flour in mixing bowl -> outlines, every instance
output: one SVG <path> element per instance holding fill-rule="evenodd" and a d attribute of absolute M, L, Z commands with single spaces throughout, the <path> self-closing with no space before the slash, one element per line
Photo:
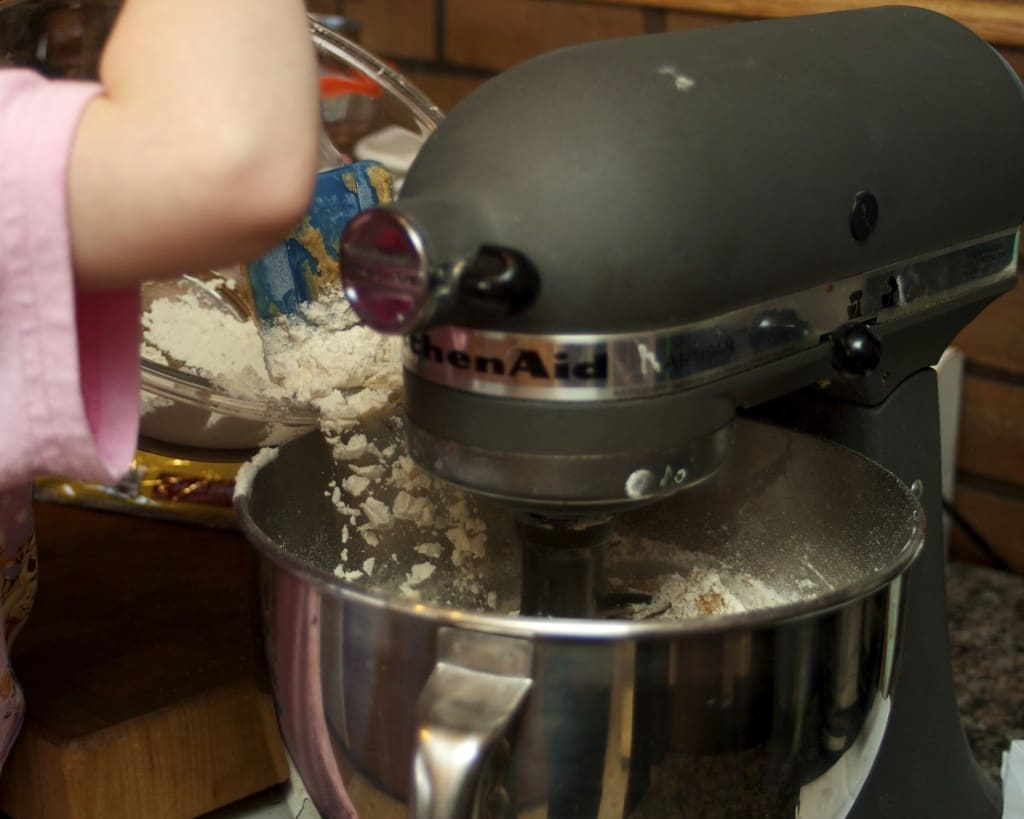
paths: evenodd
<path fill-rule="evenodd" d="M 633 619 L 647 619 L 656 612 L 655 620 L 676 620 L 742 613 L 776 606 L 787 602 L 786 598 L 749 574 L 743 573 L 732 573 L 706 568 L 695 568 L 664 574 L 640 585 L 651 594 L 651 602 L 633 611 Z"/>
<path fill-rule="evenodd" d="M 329 495 L 337 512 L 360 540 L 363 551 L 357 555 L 344 548 L 334 574 L 347 580 L 368 580 L 370 573 L 356 575 L 358 563 L 369 553 L 379 568 L 395 542 L 414 544 L 411 549 L 422 559 L 401 570 L 406 561 L 393 560 L 373 577 L 375 587 L 413 599 L 428 597 L 433 602 L 456 604 L 472 599 L 476 608 L 496 607 L 499 595 L 484 587 L 480 560 L 485 556 L 487 528 L 474 499 L 467 497 L 421 470 L 406 453 L 401 430 L 403 421 L 394 404 L 388 417 L 362 418 L 356 426 L 346 426 L 335 417 L 325 416 L 321 425 L 334 454 L 338 476 L 329 488 Z M 423 593 L 430 580 L 429 593 Z"/>
<path fill-rule="evenodd" d="M 799 599 L 801 590 L 769 583 L 741 567 L 729 565 L 705 552 L 679 549 L 676 545 L 655 539 L 617 534 L 608 547 L 607 559 L 610 585 L 613 590 L 629 589 L 651 595 L 650 603 L 635 608 L 632 613 L 633 619 L 675 620 L 743 613 L 778 606 Z"/>
<path fill-rule="evenodd" d="M 505 584 L 501 595 L 494 584 L 507 581 L 497 569 L 502 556 L 494 554 L 494 535 L 476 499 L 451 488 L 418 468 L 404 450 L 398 414 L 387 421 L 395 433 L 394 443 L 382 448 L 380 426 L 359 426 L 338 437 L 334 451 L 346 453 L 336 464 L 338 476 L 329 493 L 336 510 L 344 520 L 339 562 L 334 574 L 348 581 L 368 584 L 382 592 L 434 604 L 513 614 L 518 604 L 517 583 Z M 625 527 L 609 542 L 606 555 L 610 589 L 650 594 L 650 602 L 629 609 L 629 617 L 640 620 L 676 620 L 713 617 L 773 607 L 795 600 L 800 592 L 784 593 L 744 570 L 726 565 L 702 552 L 679 550 L 678 545 L 639 537 Z M 373 578 L 364 568 L 367 553 L 380 565 L 397 542 L 423 559 L 394 562 Z M 362 551 L 349 551 L 348 526 L 360 537 Z M 348 456 L 353 450 L 359 453 L 355 460 Z"/>

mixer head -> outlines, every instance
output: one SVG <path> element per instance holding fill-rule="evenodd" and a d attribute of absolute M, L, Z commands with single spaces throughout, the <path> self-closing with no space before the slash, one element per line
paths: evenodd
<path fill-rule="evenodd" d="M 348 296 L 366 323 L 384 332 L 405 334 L 405 398 L 411 455 L 427 470 L 458 485 L 545 519 L 597 518 L 674 493 L 707 477 L 729 456 L 735 411 L 816 384 L 847 400 L 878 404 L 903 378 L 935 361 L 956 332 L 991 299 L 1013 286 L 1023 173 L 1024 95 L 1015 74 L 984 41 L 948 18 L 912 8 L 883 8 L 608 41 L 557 51 L 498 76 L 456 107 L 427 142 L 409 172 L 399 202 L 354 218 L 342 239 L 341 269 Z"/>

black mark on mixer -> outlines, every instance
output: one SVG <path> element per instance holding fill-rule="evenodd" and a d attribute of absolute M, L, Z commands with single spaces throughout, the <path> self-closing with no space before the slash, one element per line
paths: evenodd
<path fill-rule="evenodd" d="M 664 474 L 659 484 L 662 489 L 670 489 L 674 486 L 679 486 L 683 485 L 687 477 L 688 473 L 685 468 L 674 469 L 670 466 L 666 466 Z"/>
<path fill-rule="evenodd" d="M 894 276 L 890 276 L 888 280 L 888 291 L 882 295 L 882 307 L 887 308 L 897 306 L 900 302 L 900 289 L 898 279 Z"/>
<path fill-rule="evenodd" d="M 848 319 L 860 318 L 862 314 L 862 308 L 863 290 L 857 290 L 852 293 L 849 298 L 849 303 L 847 307 Z"/>

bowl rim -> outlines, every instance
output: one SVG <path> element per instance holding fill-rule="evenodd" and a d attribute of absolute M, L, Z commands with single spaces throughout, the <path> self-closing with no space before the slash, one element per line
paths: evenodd
<path fill-rule="evenodd" d="M 276 399 L 261 400 L 227 393 L 219 389 L 210 381 L 204 377 L 141 358 L 141 390 L 176 402 L 188 404 L 204 410 L 241 419 L 288 426 L 315 428 L 318 423 L 318 415 L 312 408 L 307 411 L 297 410 L 294 403 Z M 272 412 L 274 407 L 281 407 L 282 413 Z"/>

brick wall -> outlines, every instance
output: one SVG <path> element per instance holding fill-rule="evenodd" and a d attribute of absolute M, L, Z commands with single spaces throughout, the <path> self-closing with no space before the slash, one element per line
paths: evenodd
<path fill-rule="evenodd" d="M 375 52 L 394 59 L 421 88 L 444 109 L 450 108 L 490 75 L 532 56 L 562 46 L 603 38 L 694 28 L 748 19 L 888 4 L 890 0 L 308 0 L 315 11 L 345 14 L 363 23 L 362 43 Z M 915 4 L 952 15 L 998 46 L 1013 66 L 1024 73 L 1024 4 L 1017 0 L 932 0 Z"/>
<path fill-rule="evenodd" d="M 576 2 L 572 0 L 311 0 L 310 7 L 320 11 L 341 13 L 362 23 L 361 42 L 375 53 L 394 59 L 411 79 L 445 111 L 450 108 L 490 76 L 528 58 L 559 47 L 594 40 L 718 24 L 737 18 L 712 14 L 686 12 L 614 2 Z"/>
<path fill-rule="evenodd" d="M 443 109 L 449 109 L 491 75 L 532 56 L 562 46 L 598 39 L 723 24 L 745 19 L 887 4 L 882 0 L 577 0 L 312 0 L 316 10 L 342 13 L 362 22 L 361 40 L 368 48 L 391 59 Z M 1024 574 L 1024 286 L 991 306 L 956 341 L 967 357 L 955 504 L 1005 562 Z M 1016 0 L 936 0 L 916 3 L 958 18 L 998 47 L 1018 73 L 1024 72 L 1024 4 Z M 954 554 L 967 559 L 986 561 L 961 528 L 954 530 Z"/>

